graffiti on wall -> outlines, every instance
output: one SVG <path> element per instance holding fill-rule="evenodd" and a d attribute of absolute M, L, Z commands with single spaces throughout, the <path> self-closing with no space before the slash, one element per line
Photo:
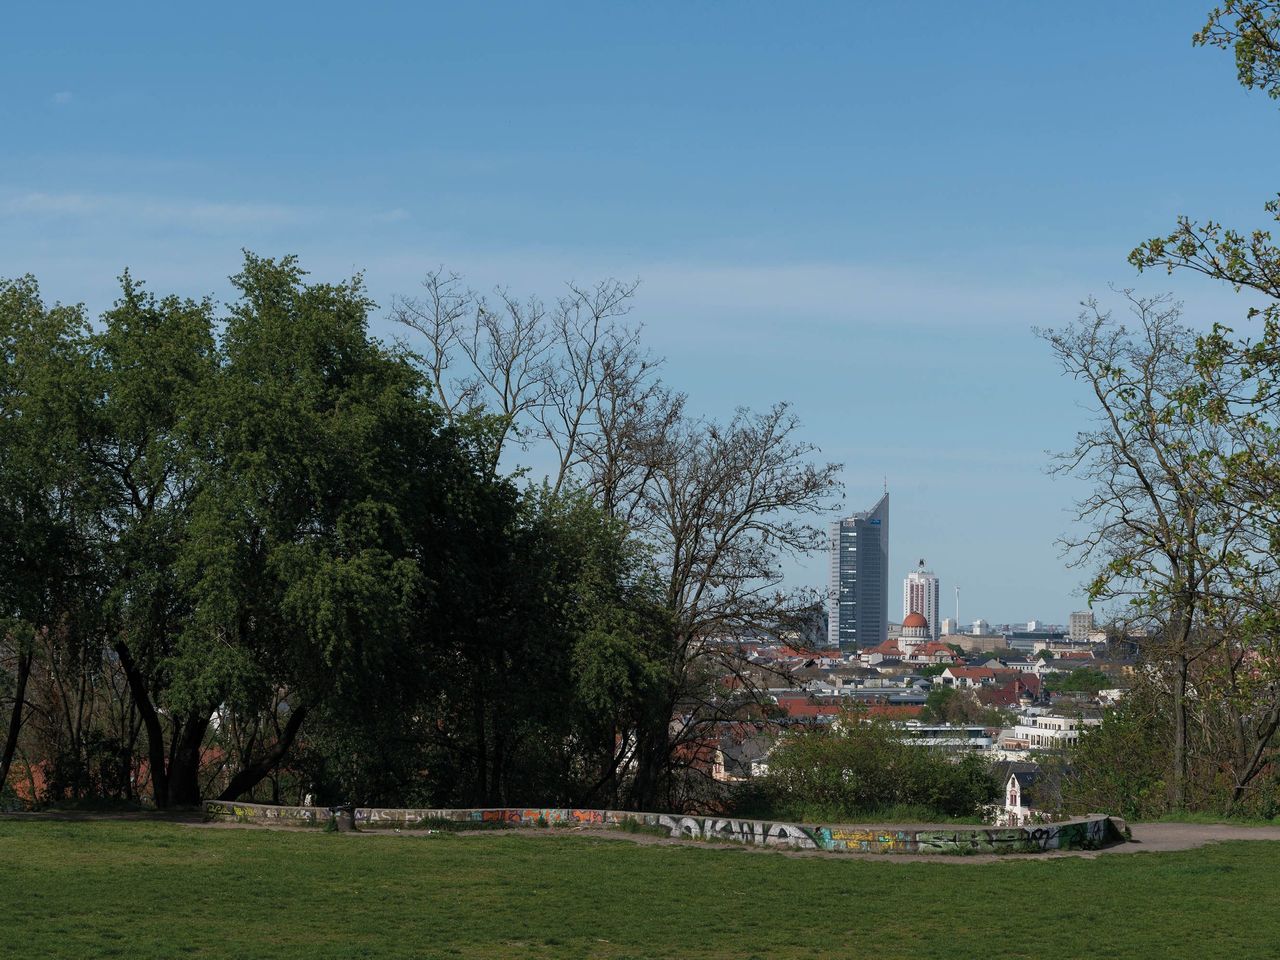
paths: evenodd
<path fill-rule="evenodd" d="M 783 846 L 801 849 L 828 848 L 831 834 L 823 827 L 806 827 L 794 824 L 705 817 L 658 815 L 652 824 L 667 829 L 673 838 L 728 841 L 763 846 Z"/>
<path fill-rule="evenodd" d="M 1095 848 L 1120 837 L 1117 829 L 1106 816 L 1026 827 L 939 827 L 923 829 L 832 827 L 719 817 L 563 808 L 393 809 L 356 807 L 353 820 L 358 829 L 413 829 L 448 823 L 461 826 L 617 828 L 629 823 L 664 832 L 673 839 L 740 843 L 755 846 L 868 853 L 963 854 L 1033 852 L 1063 849 Z M 204 807 L 207 819 L 295 826 L 322 826 L 333 820 L 334 811 L 324 808 L 275 806 L 235 802 L 207 801 Z"/>
<path fill-rule="evenodd" d="M 563 825 L 606 826 L 606 811 L 574 808 L 498 808 L 476 809 L 415 809 L 355 808 L 355 821 L 357 825 L 372 828 L 409 828 L 448 821 L 461 824 L 472 823 L 487 825 L 528 826 L 558 826 Z"/>
<path fill-rule="evenodd" d="M 257 822 L 275 823 L 285 825 L 315 825 L 322 824 L 330 818 L 328 809 L 311 807 L 290 807 L 236 802 L 206 801 L 204 808 L 207 819 L 226 820 L 248 823 Z"/>
<path fill-rule="evenodd" d="M 1020 828 L 994 828 L 976 829 L 963 829 L 918 831 L 913 834 L 913 852 L 954 854 L 1019 852 L 1027 843 L 1027 832 Z"/>
<path fill-rule="evenodd" d="M 832 843 L 831 849 L 835 849 L 854 852 L 909 852 L 913 836 L 908 831 L 892 830 L 894 831 L 865 829 L 833 828 L 830 832 Z"/>

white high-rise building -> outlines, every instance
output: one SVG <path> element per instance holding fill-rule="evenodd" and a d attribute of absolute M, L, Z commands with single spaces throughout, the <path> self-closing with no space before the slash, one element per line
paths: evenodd
<path fill-rule="evenodd" d="M 903 621 L 911 613 L 919 613 L 929 622 L 932 640 L 938 640 L 941 626 L 939 580 L 937 576 L 925 568 L 925 561 L 921 558 L 917 567 L 903 581 Z"/>

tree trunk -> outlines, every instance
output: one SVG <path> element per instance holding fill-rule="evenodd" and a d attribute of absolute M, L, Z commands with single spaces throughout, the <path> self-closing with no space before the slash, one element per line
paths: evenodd
<path fill-rule="evenodd" d="M 476 781 L 473 785 L 474 806 L 486 806 L 489 802 L 487 777 L 488 769 L 487 740 L 484 699 L 477 693 L 472 709 L 473 733 L 475 740 L 476 761 L 475 765 Z"/>
<path fill-rule="evenodd" d="M 208 715 L 195 714 L 187 717 L 174 734 L 168 774 L 168 787 L 167 806 L 172 807 L 197 807 L 201 801 L 199 775 L 202 758 L 201 750 L 209 722 Z"/>
<path fill-rule="evenodd" d="M 29 642 L 19 646 L 16 683 L 14 702 L 9 721 L 7 734 L 2 753 L 0 753 L 0 791 L 5 786 L 16 750 L 19 735 L 23 721 L 23 709 L 25 701 L 25 693 L 34 655 L 34 645 Z"/>
<path fill-rule="evenodd" d="M 1236 782 L 1226 809 L 1228 817 L 1235 813 L 1250 784 L 1268 765 L 1270 748 L 1280 726 L 1280 703 L 1273 703 L 1265 717 L 1254 731 L 1254 743 L 1252 749 L 1245 752 L 1238 763 L 1235 773 Z"/>
<path fill-rule="evenodd" d="M 504 767 L 505 757 L 505 732 L 502 717 L 495 717 L 492 725 L 494 733 L 489 765 L 491 772 L 488 779 L 491 794 L 490 803 L 497 806 L 506 806 L 508 802 L 506 787 L 506 771 Z"/>
<path fill-rule="evenodd" d="M 149 770 L 154 801 L 158 809 L 166 809 L 170 803 L 164 732 L 162 724 L 148 693 L 145 680 L 133 659 L 127 644 L 119 641 L 114 648 L 125 672 L 132 697 L 147 732 Z"/>
<path fill-rule="evenodd" d="M 299 729 L 309 709 L 304 705 L 293 710 L 277 742 L 257 760 L 240 771 L 233 777 L 227 787 L 217 798 L 223 801 L 231 801 L 250 791 L 271 773 L 291 749 Z"/>
<path fill-rule="evenodd" d="M 1170 793 L 1171 805 L 1176 812 L 1186 809 L 1187 739 L 1187 721 L 1186 696 L 1188 685 L 1189 662 L 1185 654 L 1179 653 L 1176 659 L 1177 667 L 1173 691 L 1173 706 L 1174 736 Z"/>
<path fill-rule="evenodd" d="M 663 723 L 661 727 L 653 726 L 639 734 L 641 738 L 637 749 L 636 772 L 630 792 L 631 809 L 652 810 L 657 803 L 661 776 L 669 770 L 671 755 L 667 724 Z"/>

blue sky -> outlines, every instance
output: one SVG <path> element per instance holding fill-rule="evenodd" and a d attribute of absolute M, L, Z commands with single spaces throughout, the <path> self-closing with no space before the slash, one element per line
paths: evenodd
<path fill-rule="evenodd" d="M 1055 545 L 1079 488 L 1044 476 L 1045 450 L 1065 448 L 1084 419 L 1079 390 L 1061 379 L 1030 327 L 1066 323 L 1090 293 L 1107 299 L 1109 284 L 1176 293 L 1195 324 L 1238 320 L 1244 307 L 1232 293 L 1189 277 L 1135 276 L 1124 254 L 1186 212 L 1251 227 L 1261 222 L 1280 148 L 1274 105 L 1237 87 L 1229 55 L 1190 47 L 1210 0 L 1073 4 L 972 2 L 862 3 L 220 4 L 189 12 L 182 6 L 27 4 L 7 12 L 0 101 L 0 275 L 37 274 L 48 297 L 104 308 L 125 265 L 157 290 L 223 296 L 243 246 L 269 256 L 296 252 L 315 275 L 331 280 L 362 269 L 378 302 L 412 291 L 426 269 L 444 263 L 483 289 L 499 283 L 553 297 L 564 280 L 641 278 L 637 313 L 672 382 L 709 415 L 788 399 L 827 458 L 844 463 L 848 508 L 869 507 L 887 475 L 892 493 L 892 582 L 925 556 L 941 577 L 946 612 L 959 583 L 963 619 L 1065 621 L 1082 574 L 1066 568 Z M 796 582 L 823 582 L 824 557 L 795 569 Z"/>

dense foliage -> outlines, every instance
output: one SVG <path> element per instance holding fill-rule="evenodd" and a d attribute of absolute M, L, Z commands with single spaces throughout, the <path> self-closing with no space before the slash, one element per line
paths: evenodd
<path fill-rule="evenodd" d="M 935 686 L 927 696 L 921 718 L 927 722 L 943 724 L 979 724 L 991 727 L 1005 727 L 1013 723 L 1010 711 L 983 705 L 974 690 L 945 686 Z"/>
<path fill-rule="evenodd" d="M 1101 690 L 1116 686 L 1115 682 L 1104 672 L 1095 668 L 1084 667 L 1066 672 L 1047 673 L 1044 680 L 1044 687 L 1051 692 L 1083 692 L 1094 694 Z"/>
<path fill-rule="evenodd" d="M 214 796 L 293 801 L 460 805 L 529 804 L 680 806 L 694 801 L 709 772 L 700 744 L 749 706 L 753 691 L 719 694 L 739 655 L 713 640 L 737 630 L 780 630 L 805 599 L 776 589 L 780 557 L 810 549 L 821 534 L 803 520 L 833 491 L 835 467 L 813 465 L 784 405 L 718 425 L 686 418 L 683 399 L 659 386 L 634 334 L 612 322 L 632 289 L 608 283 L 563 305 L 554 334 L 515 310 L 500 318 L 480 302 L 469 319 L 496 341 L 475 356 L 478 382 L 497 383 L 521 363 L 540 391 L 535 400 L 483 396 L 472 382 L 460 404 L 440 375 L 444 363 L 370 336 L 371 303 L 360 281 L 312 283 L 294 260 L 246 256 L 232 305 L 153 294 L 126 272 L 116 304 L 92 323 L 81 306 L 46 305 L 34 278 L 0 283 L 0 787 L 40 802 L 143 801 L 167 808 Z M 504 472 L 503 449 L 533 442 L 532 415 L 561 463 L 544 485 Z"/>
<path fill-rule="evenodd" d="M 768 773 L 763 782 L 764 799 L 775 816 L 810 822 L 846 822 L 875 819 L 877 813 L 892 809 L 915 808 L 928 817 L 978 818 L 983 806 L 995 800 L 999 791 L 986 760 L 972 753 L 954 759 L 942 751 L 904 741 L 900 732 L 884 721 L 866 719 L 853 715 L 830 727 L 788 734 L 769 756 Z"/>

